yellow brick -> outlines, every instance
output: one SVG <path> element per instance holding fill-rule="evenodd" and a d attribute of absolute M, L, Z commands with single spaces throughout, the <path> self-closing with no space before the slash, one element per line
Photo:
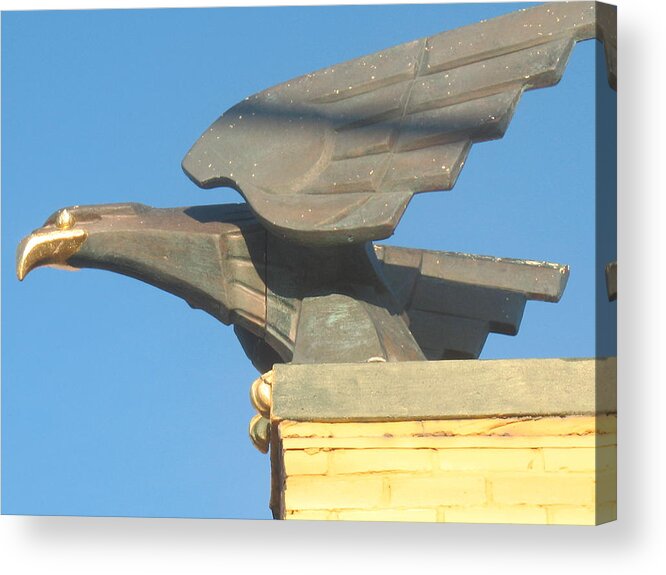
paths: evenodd
<path fill-rule="evenodd" d="M 333 509 L 356 508 L 371 508 L 378 507 L 382 499 L 383 483 L 381 476 L 373 477 L 350 477 L 346 478 L 319 476 L 287 476 L 284 496 L 286 510 L 303 509 Z"/>
<path fill-rule="evenodd" d="M 423 421 L 423 432 L 427 435 L 443 435 L 466 436 L 473 435 L 526 436 L 547 436 L 577 434 L 602 434 L 615 433 L 616 416 L 569 416 L 567 417 L 541 417 L 460 419 Z"/>
<path fill-rule="evenodd" d="M 437 519 L 437 511 L 433 509 L 381 509 L 379 510 L 342 510 L 337 513 L 338 519 L 350 521 L 389 521 L 412 522 L 435 522 Z"/>
<path fill-rule="evenodd" d="M 543 448 L 545 470 L 550 471 L 595 471 L 599 472 L 604 471 L 614 471 L 616 468 L 616 446 L 608 446 L 596 448 Z"/>
<path fill-rule="evenodd" d="M 436 450 L 440 469 L 449 471 L 454 470 L 506 470 L 525 471 L 541 468 L 541 457 L 539 451 L 535 449 L 518 448 L 514 449 L 478 448 L 447 449 Z"/>
<path fill-rule="evenodd" d="M 542 436 L 520 437 L 482 436 L 468 436 L 416 437 L 332 438 L 310 437 L 296 437 L 283 439 L 283 449 L 323 448 L 332 449 L 429 449 L 468 448 L 482 447 L 490 448 L 586 447 L 613 445 L 616 439 L 607 436 L 582 435 L 583 436 L 573 435 L 569 436 Z"/>
<path fill-rule="evenodd" d="M 287 476 L 296 475 L 321 475 L 326 474 L 328 467 L 328 452 L 317 450 L 312 451 L 298 450 L 288 450 L 283 453 L 285 472 Z"/>
<path fill-rule="evenodd" d="M 443 474 L 424 477 L 393 477 L 389 479 L 390 507 L 433 507 L 445 505 L 474 504 L 484 503 L 486 499 L 484 478 L 479 476 L 452 474 Z"/>
<path fill-rule="evenodd" d="M 427 435 L 443 436 L 448 435 L 462 436 L 475 435 L 487 435 L 491 434 L 493 429 L 499 426 L 503 426 L 509 423 L 520 421 L 520 418 L 478 418 L 476 419 L 427 420 L 423 422 L 423 433 Z"/>
<path fill-rule="evenodd" d="M 573 525 L 595 525 L 595 510 L 593 506 L 554 506 L 548 508 L 548 524 Z"/>
<path fill-rule="evenodd" d="M 545 448 L 542 450 L 544 458 L 544 466 L 547 471 L 594 471 L 596 464 L 596 449 L 592 447 L 587 448 Z M 611 448 L 602 448 L 605 449 L 613 449 Z"/>
<path fill-rule="evenodd" d="M 422 434 L 423 428 L 421 421 L 383 422 L 370 422 L 352 423 L 348 422 L 336 423 L 282 421 L 279 426 L 281 438 L 305 437 L 350 438 L 396 436 L 410 436 L 416 434 Z"/>
<path fill-rule="evenodd" d="M 602 416 L 596 416 L 596 432 L 599 434 L 617 434 L 617 415 L 606 415 Z"/>
<path fill-rule="evenodd" d="M 547 524 L 547 512 L 543 507 L 535 506 L 519 505 L 517 506 L 506 506 L 500 507 L 496 506 L 482 507 L 444 507 L 443 509 L 445 522 L 477 523 L 502 523 L 525 524 Z"/>
<path fill-rule="evenodd" d="M 545 505 L 552 504 L 593 505 L 595 488 L 594 473 L 563 474 L 559 473 L 536 473 L 514 474 L 509 475 L 497 473 L 489 476 L 493 501 L 499 504 L 530 504 Z"/>
<path fill-rule="evenodd" d="M 291 520 L 326 520 L 335 519 L 335 514 L 327 510 L 309 510 L 295 510 L 287 511 L 284 519 Z"/>
<path fill-rule="evenodd" d="M 615 473 L 617 469 L 617 448 L 614 444 L 613 446 L 603 447 L 598 447 L 596 457 L 596 472 L 602 472 L 609 471 Z"/>
<path fill-rule="evenodd" d="M 347 474 L 383 471 L 425 471 L 431 469 L 431 450 L 423 449 L 343 449 L 330 452 L 330 465 L 329 469 L 331 474 Z"/>
<path fill-rule="evenodd" d="M 614 503 L 617 499 L 617 477 L 615 471 L 610 471 L 597 474 L 596 483 L 596 503 L 599 505 L 607 503 Z"/>
<path fill-rule="evenodd" d="M 379 422 L 350 422 L 330 423 L 283 421 L 279 424 L 281 438 L 332 437 L 344 438 L 355 437 L 386 437 L 430 436 L 509 435 L 561 435 L 586 433 L 591 434 L 616 434 L 616 416 L 598 416 L 541 417 L 537 418 L 493 418 Z"/>
<path fill-rule="evenodd" d="M 617 445 L 613 445 L 608 447 L 601 447 L 597 448 L 597 472 L 604 471 L 612 471 L 614 474 L 617 470 Z"/>
<path fill-rule="evenodd" d="M 596 512 L 596 524 L 598 525 L 609 522 L 617 520 L 617 507 L 616 503 L 607 503 L 609 504 L 597 505 Z"/>
<path fill-rule="evenodd" d="M 586 435 L 591 435 L 595 434 L 596 426 L 596 418 L 592 416 L 571 416 L 569 417 L 546 417 L 535 419 L 526 419 L 519 421 L 509 422 L 492 430 L 492 435 L 512 436 L 516 437 L 539 436 Z"/>

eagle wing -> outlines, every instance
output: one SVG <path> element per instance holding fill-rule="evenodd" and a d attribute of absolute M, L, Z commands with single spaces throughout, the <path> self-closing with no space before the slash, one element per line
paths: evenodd
<path fill-rule="evenodd" d="M 560 80 L 575 42 L 596 37 L 605 42 L 610 82 L 615 86 L 615 11 L 595 2 L 549 3 L 410 42 L 306 75 L 256 94 L 228 111 L 204 133 L 182 162 L 186 172 L 200 187 L 232 186 L 240 191 L 264 225 L 281 236 L 309 243 L 334 243 L 385 238 L 392 234 L 413 193 L 452 189 L 473 143 L 501 138 L 524 91 L 554 85 Z"/>
<path fill-rule="evenodd" d="M 409 322 L 409 328 L 428 360 L 453 359 L 475 359 L 479 357 L 489 333 L 517 335 L 526 303 L 529 299 L 556 303 L 561 298 L 569 276 L 569 267 L 558 264 L 439 251 L 422 250 L 381 245 L 374 245 L 383 272 Z"/>

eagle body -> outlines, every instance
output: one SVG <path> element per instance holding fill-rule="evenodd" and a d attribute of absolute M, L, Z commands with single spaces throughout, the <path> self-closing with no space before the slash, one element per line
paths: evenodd
<path fill-rule="evenodd" d="M 518 330 L 527 299 L 558 301 L 566 284 L 569 268 L 553 264 L 374 245 L 370 242 L 325 246 L 305 246 L 269 233 L 245 204 L 160 209 L 133 203 L 67 207 L 48 218 L 44 226 L 25 238 L 18 249 L 18 271 L 20 279 L 36 266 L 49 265 L 103 269 L 136 278 L 184 299 L 191 307 L 205 311 L 226 325 L 233 325 L 245 352 L 259 371 L 265 372 L 278 362 L 325 363 L 416 360 L 478 357 L 489 332 L 514 335 Z"/>
<path fill-rule="evenodd" d="M 189 178 L 202 188 L 233 187 L 245 198 L 246 204 L 163 209 L 134 204 L 79 206 L 59 211 L 19 245 L 18 278 L 40 265 L 101 268 L 128 275 L 175 294 L 227 324 L 233 324 L 245 351 L 262 372 L 278 361 L 304 363 L 395 361 L 478 357 L 488 333 L 516 334 L 527 299 L 558 301 L 566 283 L 568 267 L 553 264 L 373 245 L 373 241 L 390 236 L 414 193 L 452 189 L 473 143 L 502 138 L 525 91 L 554 85 L 560 80 L 575 42 L 595 38 L 604 43 L 610 85 L 616 86 L 616 19 L 614 7 L 594 2 L 553 2 L 400 45 L 295 78 L 244 99 L 219 117 L 202 135 L 181 163 Z"/>

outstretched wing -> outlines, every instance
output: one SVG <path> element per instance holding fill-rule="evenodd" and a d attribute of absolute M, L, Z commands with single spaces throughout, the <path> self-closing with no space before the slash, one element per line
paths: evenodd
<path fill-rule="evenodd" d="M 502 137 L 523 91 L 557 84 L 576 41 L 597 37 L 605 39 L 611 82 L 615 81 L 615 55 L 614 11 L 593 2 L 550 3 L 411 42 L 309 74 L 257 94 L 228 111 L 202 136 L 183 161 L 184 170 L 201 187 L 229 185 L 240 190 L 264 225 L 286 237 L 313 243 L 334 243 L 382 238 L 391 235 L 413 193 L 452 189 L 473 143 Z"/>
<path fill-rule="evenodd" d="M 561 297 L 568 281 L 569 268 L 558 264 L 437 251 L 422 250 L 380 245 L 375 245 L 375 251 L 381 263 L 384 275 L 409 321 L 409 328 L 428 360 L 453 359 L 477 359 L 489 333 L 517 335 L 527 300 L 557 302 Z"/>

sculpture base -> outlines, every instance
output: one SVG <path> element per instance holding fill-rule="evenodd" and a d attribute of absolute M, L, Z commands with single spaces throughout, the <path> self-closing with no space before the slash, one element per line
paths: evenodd
<path fill-rule="evenodd" d="M 273 469 L 272 509 L 276 519 L 329 519 L 340 520 L 560 524 L 596 525 L 616 519 L 616 458 L 615 359 L 603 360 L 519 360 L 315 366 L 276 366 L 272 387 L 271 426 L 271 453 Z M 294 409 L 307 414 L 323 401 L 329 407 L 317 418 L 298 416 Z M 405 403 L 404 389 L 408 387 L 412 400 Z M 413 386 L 420 386 L 422 393 L 415 396 Z M 492 380 L 494 393 L 488 391 Z"/>

